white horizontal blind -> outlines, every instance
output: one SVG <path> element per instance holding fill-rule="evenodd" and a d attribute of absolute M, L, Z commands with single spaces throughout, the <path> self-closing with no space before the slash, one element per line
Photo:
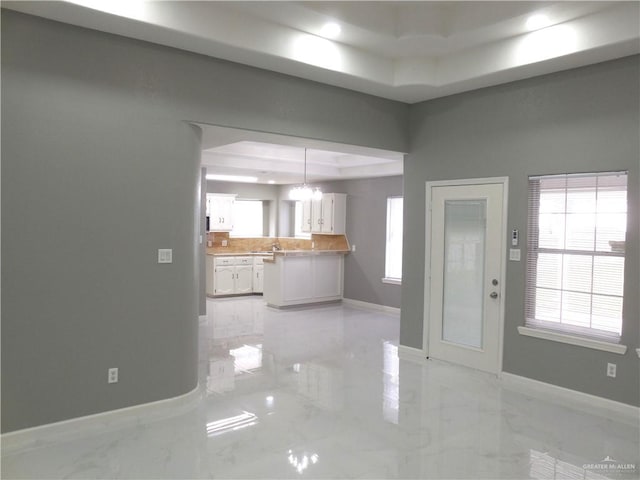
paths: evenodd
<path fill-rule="evenodd" d="M 529 177 L 527 280 L 525 313 L 527 326 L 555 330 L 570 334 L 587 336 L 606 341 L 619 342 L 622 327 L 626 224 L 627 216 L 627 172 L 602 173 Z"/>
<path fill-rule="evenodd" d="M 389 197 L 387 201 L 386 247 L 385 260 L 385 278 L 402 279 L 402 249 L 403 227 L 403 197 Z"/>

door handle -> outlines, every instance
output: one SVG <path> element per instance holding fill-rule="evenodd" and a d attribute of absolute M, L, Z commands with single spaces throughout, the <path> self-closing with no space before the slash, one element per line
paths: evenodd
<path fill-rule="evenodd" d="M 498 297 L 498 293 L 494 291 L 495 292 L 491 292 L 489 296 L 493 299 L 499 298 Z"/>

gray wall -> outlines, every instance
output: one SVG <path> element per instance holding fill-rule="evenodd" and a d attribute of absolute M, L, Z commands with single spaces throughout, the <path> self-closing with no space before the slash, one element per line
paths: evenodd
<path fill-rule="evenodd" d="M 185 120 L 403 151 L 407 151 L 407 105 L 159 46 L 2 10 L 2 360 L 2 431 L 5 432 L 180 395 L 196 387 L 198 288 L 197 204 L 200 148 L 199 134 Z M 157 265 L 157 248 L 174 248 L 174 264 Z M 120 367 L 120 383 L 106 385 L 107 368 Z"/>
<path fill-rule="evenodd" d="M 356 251 L 347 255 L 345 259 L 344 286 L 344 296 L 347 298 L 385 306 L 400 308 L 402 286 L 381 283 L 384 276 L 386 237 L 386 201 L 389 196 L 402 196 L 403 192 L 402 176 L 323 182 L 311 185 L 318 186 L 326 193 L 347 193 L 347 237 L 351 245 L 356 245 Z M 282 187 L 282 198 L 286 198 L 291 187 Z"/>
<path fill-rule="evenodd" d="M 411 107 L 411 144 L 404 171 L 404 246 L 401 344 L 416 348 L 422 348 L 425 228 L 425 182 L 435 180 L 500 176 L 509 176 L 509 202 L 508 227 L 520 229 L 523 258 L 526 253 L 527 175 L 593 171 L 629 170 L 629 206 L 624 311 L 622 343 L 630 347 L 624 356 L 518 335 L 517 327 L 524 324 L 525 262 L 507 262 L 504 371 L 634 405 L 640 405 L 638 359 L 634 351 L 639 345 L 639 225 L 639 71 L 639 56 L 609 62 L 422 103 Z M 617 379 L 608 378 L 605 374 L 607 362 L 617 363 Z"/>

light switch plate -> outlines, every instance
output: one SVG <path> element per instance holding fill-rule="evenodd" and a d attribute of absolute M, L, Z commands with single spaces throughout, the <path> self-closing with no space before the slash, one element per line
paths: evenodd
<path fill-rule="evenodd" d="M 172 263 L 172 249 L 158 249 L 158 263 Z"/>
<path fill-rule="evenodd" d="M 512 261 L 520 261 L 521 257 L 521 250 L 519 249 L 510 249 L 509 254 L 509 260 Z"/>

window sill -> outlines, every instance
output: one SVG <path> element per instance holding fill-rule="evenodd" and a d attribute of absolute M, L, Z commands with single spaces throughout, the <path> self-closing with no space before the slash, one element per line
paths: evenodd
<path fill-rule="evenodd" d="M 391 278 L 384 277 L 381 281 L 386 284 L 401 285 L 403 280 L 395 278 Z"/>
<path fill-rule="evenodd" d="M 604 351 L 621 355 L 625 354 L 627 349 L 626 345 L 615 344 L 577 336 L 554 332 L 547 330 L 538 329 L 529 327 L 519 326 L 517 331 L 522 335 L 563 343 Z"/>

